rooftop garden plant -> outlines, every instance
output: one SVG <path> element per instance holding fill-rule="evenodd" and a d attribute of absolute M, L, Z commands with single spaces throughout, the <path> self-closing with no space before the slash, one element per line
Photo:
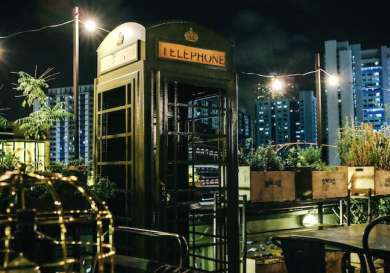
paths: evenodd
<path fill-rule="evenodd" d="M 379 169 L 390 170 L 390 140 L 389 136 L 390 129 L 387 127 L 377 132 L 370 124 L 363 124 L 359 126 L 349 125 L 344 128 L 339 135 L 337 147 L 342 165 L 351 166 L 373 166 Z"/>

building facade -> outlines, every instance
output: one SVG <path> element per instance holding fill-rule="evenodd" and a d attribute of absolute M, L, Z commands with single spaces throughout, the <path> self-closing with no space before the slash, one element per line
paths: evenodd
<path fill-rule="evenodd" d="M 288 98 L 281 98 L 279 99 L 265 99 L 267 100 L 258 99 L 255 106 L 256 124 L 255 135 L 256 141 L 255 139 L 256 146 L 264 145 L 271 143 L 276 144 L 292 142 L 296 142 L 297 131 L 295 128 L 298 122 L 299 126 L 299 118 L 297 119 L 295 114 L 297 105 L 296 102 Z"/>
<path fill-rule="evenodd" d="M 289 98 L 267 99 L 260 97 L 256 100 L 255 113 L 256 117 L 255 124 L 255 146 L 265 145 L 271 143 L 276 144 L 302 142 L 311 143 L 316 143 L 317 139 L 316 122 L 316 101 L 313 91 L 299 91 L 299 98 Z"/>
<path fill-rule="evenodd" d="M 252 131 L 253 127 L 252 124 L 252 120 L 249 114 L 242 110 L 238 110 L 238 142 L 240 147 L 245 147 L 246 149 L 250 149 L 252 145 L 253 140 Z"/>
<path fill-rule="evenodd" d="M 92 159 L 92 143 L 93 121 L 93 85 L 79 85 L 79 110 L 79 156 L 87 165 Z M 57 121 L 54 127 L 50 132 L 50 160 L 53 162 L 60 162 L 69 163 L 74 157 L 74 130 L 75 126 L 71 118 L 67 118 L 64 120 Z M 51 104 L 63 102 L 67 111 L 72 112 L 73 110 L 73 102 L 72 87 L 62 87 L 60 88 L 52 88 L 48 90 L 48 94 Z"/>
<path fill-rule="evenodd" d="M 299 91 L 299 103 L 300 125 L 300 141 L 308 143 L 317 143 L 317 113 L 316 115 L 317 105 L 316 98 L 314 95 L 314 91 Z"/>
<path fill-rule="evenodd" d="M 382 128 L 384 124 L 388 124 L 390 120 L 390 112 L 389 108 L 390 102 L 390 48 L 385 46 L 375 49 L 362 49 L 361 44 L 351 44 L 347 41 L 341 42 L 333 40 L 329 41 L 325 41 L 325 70 L 329 73 L 340 76 L 340 83 L 338 87 L 326 86 L 326 106 L 327 134 L 328 144 L 335 146 L 340 129 L 346 125 L 352 123 L 356 124 L 367 123 L 372 124 L 374 128 L 378 130 Z M 336 149 L 329 149 L 328 158 L 330 164 L 339 164 L 339 158 Z"/>

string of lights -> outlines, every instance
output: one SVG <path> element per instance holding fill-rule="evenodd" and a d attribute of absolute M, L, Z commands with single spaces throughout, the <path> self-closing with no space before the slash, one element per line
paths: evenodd
<path fill-rule="evenodd" d="M 311 74 L 317 73 L 319 70 L 328 76 L 332 76 L 332 74 L 321 68 L 319 69 L 318 69 L 302 73 L 287 74 L 283 74 L 279 75 L 278 74 L 272 75 L 267 75 L 258 73 L 250 72 L 239 72 L 242 74 L 249 75 L 253 75 L 265 78 L 283 78 L 292 77 L 303 76 L 307 76 Z"/>
<path fill-rule="evenodd" d="M 49 25 L 34 29 L 25 30 L 12 33 L 5 36 L 0 36 L 0 39 L 6 39 L 10 38 L 24 34 L 28 33 L 39 32 L 48 29 L 60 27 L 71 23 L 75 21 L 74 20 L 70 20 L 65 22 L 57 24 Z"/>

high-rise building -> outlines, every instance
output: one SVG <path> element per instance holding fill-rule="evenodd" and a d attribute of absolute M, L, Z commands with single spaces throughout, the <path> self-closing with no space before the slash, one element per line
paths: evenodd
<path fill-rule="evenodd" d="M 385 46 L 375 49 L 362 49 L 360 44 L 351 44 L 347 41 L 340 42 L 333 40 L 329 41 L 325 41 L 325 69 L 328 73 L 339 75 L 340 79 L 340 84 L 338 87 L 326 86 L 326 108 L 328 140 L 328 144 L 332 145 L 336 145 L 339 130 L 348 123 L 354 122 L 356 124 L 367 123 L 371 123 L 375 129 L 381 129 L 383 125 L 390 122 L 390 48 Z M 339 158 L 336 149 L 329 149 L 328 158 L 330 164 L 339 164 Z"/>
<path fill-rule="evenodd" d="M 92 142 L 93 120 L 93 85 L 79 85 L 79 92 L 79 156 L 86 164 L 92 160 Z M 64 119 L 66 120 L 57 121 L 54 127 L 50 132 L 50 160 L 53 161 L 69 163 L 74 157 L 74 124 L 71 118 Z M 67 111 L 72 112 L 73 110 L 73 104 L 72 87 L 62 87 L 60 88 L 52 88 L 48 90 L 48 94 L 51 104 L 63 102 Z"/>
<path fill-rule="evenodd" d="M 256 146 L 272 143 L 276 144 L 299 141 L 300 136 L 299 129 L 296 127 L 300 126 L 298 110 L 299 109 L 298 104 L 294 99 L 284 98 L 277 99 L 257 99 L 255 107 L 255 114 L 256 118 L 255 123 L 255 140 Z"/>
<path fill-rule="evenodd" d="M 300 125 L 300 139 L 302 142 L 313 143 L 317 143 L 317 130 L 316 109 L 317 105 L 315 96 L 313 91 L 299 91 L 299 103 Z"/>
<path fill-rule="evenodd" d="M 261 97 L 258 98 L 256 102 L 255 113 L 256 117 L 255 124 L 255 144 L 258 146 L 271 143 L 276 144 L 300 142 L 316 143 L 317 139 L 316 120 L 316 101 L 313 91 L 299 91 L 299 99 L 293 98 L 282 98 L 272 99 Z"/>
<path fill-rule="evenodd" d="M 253 138 L 252 133 L 252 121 L 250 116 L 244 111 L 239 109 L 238 114 L 238 140 L 239 146 L 244 147 L 248 149 L 251 148 L 251 143 L 248 143 L 248 140 Z"/>

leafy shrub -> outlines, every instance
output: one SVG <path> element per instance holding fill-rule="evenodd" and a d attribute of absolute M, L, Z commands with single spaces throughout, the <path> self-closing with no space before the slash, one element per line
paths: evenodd
<path fill-rule="evenodd" d="M 94 184 L 93 185 L 89 187 L 89 189 L 92 195 L 97 198 L 104 201 L 108 200 L 114 196 L 115 194 L 115 183 L 111 181 L 108 177 L 98 177 Z"/>
<path fill-rule="evenodd" d="M 262 145 L 264 146 L 259 146 L 256 150 L 252 151 L 247 157 L 247 161 L 251 167 L 251 169 L 259 171 L 265 171 L 269 170 L 276 171 L 281 170 L 284 168 L 283 164 L 282 159 L 271 145 Z"/>
<path fill-rule="evenodd" d="M 0 150 L 0 174 L 6 171 L 10 170 L 14 170 L 18 162 L 16 157 L 15 155 L 10 153 L 6 153 Z"/>
<path fill-rule="evenodd" d="M 341 162 L 342 165 L 353 166 L 373 166 L 380 169 L 390 170 L 390 139 L 388 136 L 389 128 L 387 127 L 380 131 L 375 131 L 371 124 L 364 124 L 360 126 L 346 126 L 339 135 L 338 143 L 337 145 Z"/>

